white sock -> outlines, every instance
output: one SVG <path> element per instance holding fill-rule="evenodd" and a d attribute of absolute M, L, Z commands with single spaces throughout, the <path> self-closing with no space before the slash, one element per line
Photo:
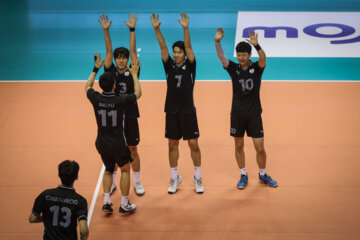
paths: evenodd
<path fill-rule="evenodd" d="M 113 172 L 113 180 L 112 185 L 116 185 L 116 172 Z"/>
<path fill-rule="evenodd" d="M 240 168 L 240 171 L 241 175 L 247 175 L 246 168 Z"/>
<path fill-rule="evenodd" d="M 177 167 L 173 168 L 171 168 L 171 178 L 174 180 L 176 180 L 178 175 Z"/>
<path fill-rule="evenodd" d="M 138 172 L 133 171 L 135 172 L 133 172 L 134 176 L 134 183 L 136 183 L 140 182 L 140 171 Z"/>
<path fill-rule="evenodd" d="M 263 176 L 267 173 L 266 172 L 265 168 L 263 169 L 259 169 L 260 175 Z"/>
<path fill-rule="evenodd" d="M 201 178 L 201 166 L 195 167 L 197 166 L 194 166 L 195 172 L 195 179 L 198 180 Z"/>
<path fill-rule="evenodd" d="M 110 193 L 104 193 L 104 204 L 111 204 L 110 195 Z"/>
<path fill-rule="evenodd" d="M 121 204 L 126 206 L 127 204 L 128 206 L 128 196 L 121 196 Z"/>

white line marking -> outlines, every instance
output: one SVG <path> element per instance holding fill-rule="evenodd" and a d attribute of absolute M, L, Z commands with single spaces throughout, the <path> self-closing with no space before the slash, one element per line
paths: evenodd
<path fill-rule="evenodd" d="M 88 216 L 88 228 L 90 225 L 91 219 L 96 202 L 100 187 L 103 177 L 105 169 L 105 166 L 103 165 L 101 170 L 99 176 L 95 190 L 93 196 L 91 204 L 89 209 Z"/>

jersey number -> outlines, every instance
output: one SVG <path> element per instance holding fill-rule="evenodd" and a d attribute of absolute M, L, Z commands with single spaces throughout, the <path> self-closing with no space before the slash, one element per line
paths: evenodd
<path fill-rule="evenodd" d="M 182 77 L 184 75 L 176 75 L 174 76 L 177 81 L 177 83 L 176 87 L 179 88 L 181 87 L 181 83 Z"/>
<path fill-rule="evenodd" d="M 240 79 L 239 82 L 243 92 L 244 91 L 246 90 L 250 91 L 252 90 L 254 86 L 253 79 L 249 78 L 251 79 L 243 80 L 245 79 Z"/>
<path fill-rule="evenodd" d="M 67 207 L 60 207 L 56 205 L 53 206 L 48 209 L 53 213 L 53 220 L 52 225 L 55 227 L 59 225 L 65 228 L 66 228 L 70 225 L 71 221 L 71 214 L 72 216 L 71 210 Z M 59 223 L 59 209 L 64 215 Z"/>
<path fill-rule="evenodd" d="M 101 122 L 103 127 L 106 127 L 107 125 L 107 116 L 111 117 L 112 121 L 112 127 L 116 127 L 117 125 L 117 110 L 113 110 L 107 113 L 106 110 L 99 110 L 98 113 L 101 117 Z"/>

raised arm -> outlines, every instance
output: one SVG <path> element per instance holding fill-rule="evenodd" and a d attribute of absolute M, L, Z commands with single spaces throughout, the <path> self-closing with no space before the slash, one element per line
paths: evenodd
<path fill-rule="evenodd" d="M 131 64 L 131 68 L 128 66 L 127 66 L 132 76 L 134 84 L 134 93 L 138 99 L 140 98 L 142 94 L 140 85 L 138 77 L 138 73 L 140 66 L 140 62 L 137 60 L 133 60 Z"/>
<path fill-rule="evenodd" d="M 112 21 L 108 22 L 108 16 L 103 14 L 98 20 L 102 27 L 104 31 L 104 37 L 106 49 L 105 62 L 105 68 L 107 69 L 111 67 L 112 63 L 113 53 L 111 40 L 109 30 L 112 23 Z"/>
<path fill-rule="evenodd" d="M 85 92 L 86 92 L 91 88 L 93 87 L 95 78 L 98 71 L 103 65 L 105 60 L 101 61 L 101 54 L 96 52 L 94 55 L 95 61 L 95 65 L 92 72 L 89 77 L 86 83 L 85 88 Z"/>
<path fill-rule="evenodd" d="M 222 28 L 218 28 L 218 29 L 215 36 L 215 46 L 218 58 L 219 58 L 223 66 L 223 67 L 227 68 L 229 65 L 229 61 L 227 57 L 225 55 L 220 42 L 224 35 L 223 29 Z"/>
<path fill-rule="evenodd" d="M 165 40 L 159 28 L 162 22 L 160 21 L 159 20 L 159 15 L 154 13 L 150 17 L 152 25 L 154 28 L 156 37 L 160 46 L 161 50 L 161 52 L 162 60 L 165 61 L 168 59 L 169 55 L 168 47 L 167 46 L 165 42 Z"/>
<path fill-rule="evenodd" d="M 246 39 L 247 43 L 248 42 L 255 47 L 259 56 L 259 60 L 258 61 L 259 67 L 264 68 L 266 64 L 266 55 L 264 51 L 262 49 L 258 43 L 258 34 L 253 31 L 252 31 L 250 32 L 249 33 L 250 39 Z"/>
<path fill-rule="evenodd" d="M 185 13 L 181 13 L 181 21 L 179 18 L 177 19 L 182 27 L 183 27 L 184 33 L 184 44 L 186 55 L 190 62 L 193 62 L 195 58 L 193 50 L 191 44 L 190 35 L 188 25 L 189 27 L 189 16 Z"/>
<path fill-rule="evenodd" d="M 89 235 L 89 231 L 87 223 L 87 220 L 79 220 L 79 225 L 80 239 L 83 240 L 87 240 Z"/>
<path fill-rule="evenodd" d="M 129 21 L 124 20 L 125 23 L 128 27 L 130 31 L 130 53 L 131 61 L 136 60 L 138 59 L 136 49 L 136 43 L 135 28 L 137 19 L 138 19 L 136 14 L 132 13 L 132 15 L 128 14 Z"/>

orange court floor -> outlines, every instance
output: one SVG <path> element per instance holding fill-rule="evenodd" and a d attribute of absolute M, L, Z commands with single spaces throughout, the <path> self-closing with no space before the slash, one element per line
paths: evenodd
<path fill-rule="evenodd" d="M 167 142 L 164 136 L 165 116 L 163 110 L 166 91 L 166 82 L 151 82 L 141 81 L 143 96 L 139 99 L 140 117 L 139 121 L 141 140 L 138 148 L 141 161 L 141 177 L 146 193 L 141 197 L 136 196 L 131 187 L 130 200 L 137 205 L 136 213 L 125 217 L 118 213 L 120 202 L 119 190 L 113 193 L 114 213 L 106 217 L 101 211 L 103 201 L 102 187 L 95 198 L 96 202 L 90 221 L 90 239 L 110 240 L 115 239 L 259 239 L 263 240 L 324 239 L 360 239 L 360 82 L 263 82 L 261 92 L 267 163 L 267 171 L 280 185 L 276 188 L 271 188 L 259 183 L 255 152 L 251 139 L 247 138 L 245 142 L 246 166 L 249 177 L 249 185 L 243 191 L 235 188 L 240 174 L 235 160 L 234 141 L 230 134 L 230 114 L 232 90 L 230 81 L 219 82 L 203 81 L 196 82 L 194 93 L 200 131 L 199 143 L 202 156 L 202 170 L 205 192 L 201 196 L 195 193 L 192 178 L 194 171 L 187 142 L 180 141 L 179 173 L 184 177 L 178 192 L 172 196 L 167 193 L 170 176 Z M 94 146 L 97 130 L 93 108 L 86 97 L 84 89 L 85 82 L 1 82 L 0 87 L 0 214 L 0 239 L 42 239 L 43 224 L 29 224 L 28 218 L 37 195 L 46 188 L 56 187 L 60 182 L 57 173 L 57 166 L 62 160 L 69 159 L 76 160 L 80 165 L 79 179 L 75 183 L 76 190 L 87 199 L 90 207 L 103 163 Z M 96 81 L 95 89 L 100 90 Z"/>

